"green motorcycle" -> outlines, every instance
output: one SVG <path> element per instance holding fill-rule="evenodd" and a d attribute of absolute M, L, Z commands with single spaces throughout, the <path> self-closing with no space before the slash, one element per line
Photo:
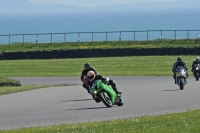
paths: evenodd
<path fill-rule="evenodd" d="M 118 93 L 118 96 L 111 86 L 103 83 L 102 80 L 95 80 L 91 88 L 91 93 L 96 102 L 101 102 L 101 101 L 108 107 L 112 107 L 114 105 L 122 106 L 123 104 L 123 99 L 121 99 L 121 92 Z"/>

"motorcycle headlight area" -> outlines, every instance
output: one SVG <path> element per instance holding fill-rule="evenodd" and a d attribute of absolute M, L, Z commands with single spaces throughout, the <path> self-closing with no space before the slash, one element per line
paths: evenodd
<path fill-rule="evenodd" d="M 95 89 L 94 94 L 97 94 L 99 92 L 96 90 Z"/>
<path fill-rule="evenodd" d="M 198 66 L 197 68 L 196 66 L 196 70 L 199 70 Z"/>

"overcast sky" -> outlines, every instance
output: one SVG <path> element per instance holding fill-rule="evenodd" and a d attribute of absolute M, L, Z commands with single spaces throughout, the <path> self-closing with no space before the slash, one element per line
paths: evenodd
<path fill-rule="evenodd" d="M 182 0 L 28 0 L 31 2 L 40 4 L 49 5 L 54 4 L 58 4 L 73 5 L 81 7 L 95 7 L 108 5 L 125 4 L 143 3 L 152 2 L 177 2 Z"/>

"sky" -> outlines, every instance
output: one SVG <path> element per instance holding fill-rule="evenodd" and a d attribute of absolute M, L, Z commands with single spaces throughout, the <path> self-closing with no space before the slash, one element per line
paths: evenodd
<path fill-rule="evenodd" d="M 109 5 L 126 4 L 142 3 L 159 2 L 178 2 L 182 0 L 28 0 L 31 2 L 39 4 L 50 5 L 57 4 L 72 5 L 80 7 L 92 7 L 105 6 Z"/>
<path fill-rule="evenodd" d="M 22 14 L 33 13 L 51 13 L 82 12 L 100 12 L 129 11 L 159 11 L 163 10 L 167 11 L 172 10 L 193 10 L 198 9 L 199 11 L 200 0 L 0 0 L 0 14 L 17 14 L 24 13 Z"/>

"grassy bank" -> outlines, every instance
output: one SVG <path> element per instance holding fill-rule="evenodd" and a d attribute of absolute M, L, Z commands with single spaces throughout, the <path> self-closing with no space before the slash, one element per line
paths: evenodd
<path fill-rule="evenodd" d="M 19 83 L 19 81 L 12 79 L 0 76 L 0 82 L 8 82 Z"/>
<path fill-rule="evenodd" d="M 124 119 L 114 120 L 110 120 L 102 122 L 95 122 L 76 124 L 72 124 L 53 126 L 46 127 L 30 128 L 24 128 L 16 130 L 10 130 L 0 131 L 2 133 L 198 133 L 199 131 L 200 119 L 198 119 L 200 115 L 200 110 L 193 110 L 195 111 L 190 111 L 182 113 L 173 114 L 169 114 L 158 116 L 146 116 L 135 118 Z"/>
<path fill-rule="evenodd" d="M 173 64 L 176 60 L 178 56 L 132 56 L 130 57 L 118 57 L 90 58 L 68 59 L 61 59 L 39 60 L 4 60 L 0 61 L 0 75 L 4 77 L 16 77 L 21 76 L 25 77 L 38 76 L 80 76 L 82 70 L 85 63 L 88 62 L 101 74 L 107 76 L 172 76 L 172 71 L 171 71 Z M 195 60 L 196 56 L 182 56 L 183 62 L 184 60 L 189 68 L 189 74 L 191 74 L 191 67 L 193 60 Z"/>
<path fill-rule="evenodd" d="M 142 41 L 120 41 L 122 42 L 117 41 L 99 42 L 84 42 L 76 43 L 78 42 L 59 43 L 41 43 L 37 45 L 34 43 L 13 43 L 9 45 L 9 44 L 4 45 L 0 45 L 0 52 L 8 52 L 27 51 L 34 51 L 39 50 L 37 51 L 47 50 L 51 50 L 70 49 L 81 49 L 98 48 L 102 49 L 115 48 L 151 48 L 170 47 L 174 48 L 179 47 L 199 47 L 200 41 L 196 39 L 187 39 L 189 40 L 183 39 L 179 39 L 181 40 L 165 40 L 159 41 L 161 40 Z"/>
<path fill-rule="evenodd" d="M 0 87 L 5 86 L 21 86 L 20 82 L 16 80 L 4 77 L 1 77 L 0 75 Z M 1 91 L 1 90 L 0 89 L 0 91 Z M 1 94 L 0 93 L 0 95 L 1 95 Z"/>
<path fill-rule="evenodd" d="M 58 86 L 70 86 L 67 84 L 56 84 L 54 85 L 29 85 L 15 86 L 8 86 L 0 87 L 0 97 L 2 95 L 14 93 L 19 92 L 31 90 L 43 88 L 53 87 Z"/>

